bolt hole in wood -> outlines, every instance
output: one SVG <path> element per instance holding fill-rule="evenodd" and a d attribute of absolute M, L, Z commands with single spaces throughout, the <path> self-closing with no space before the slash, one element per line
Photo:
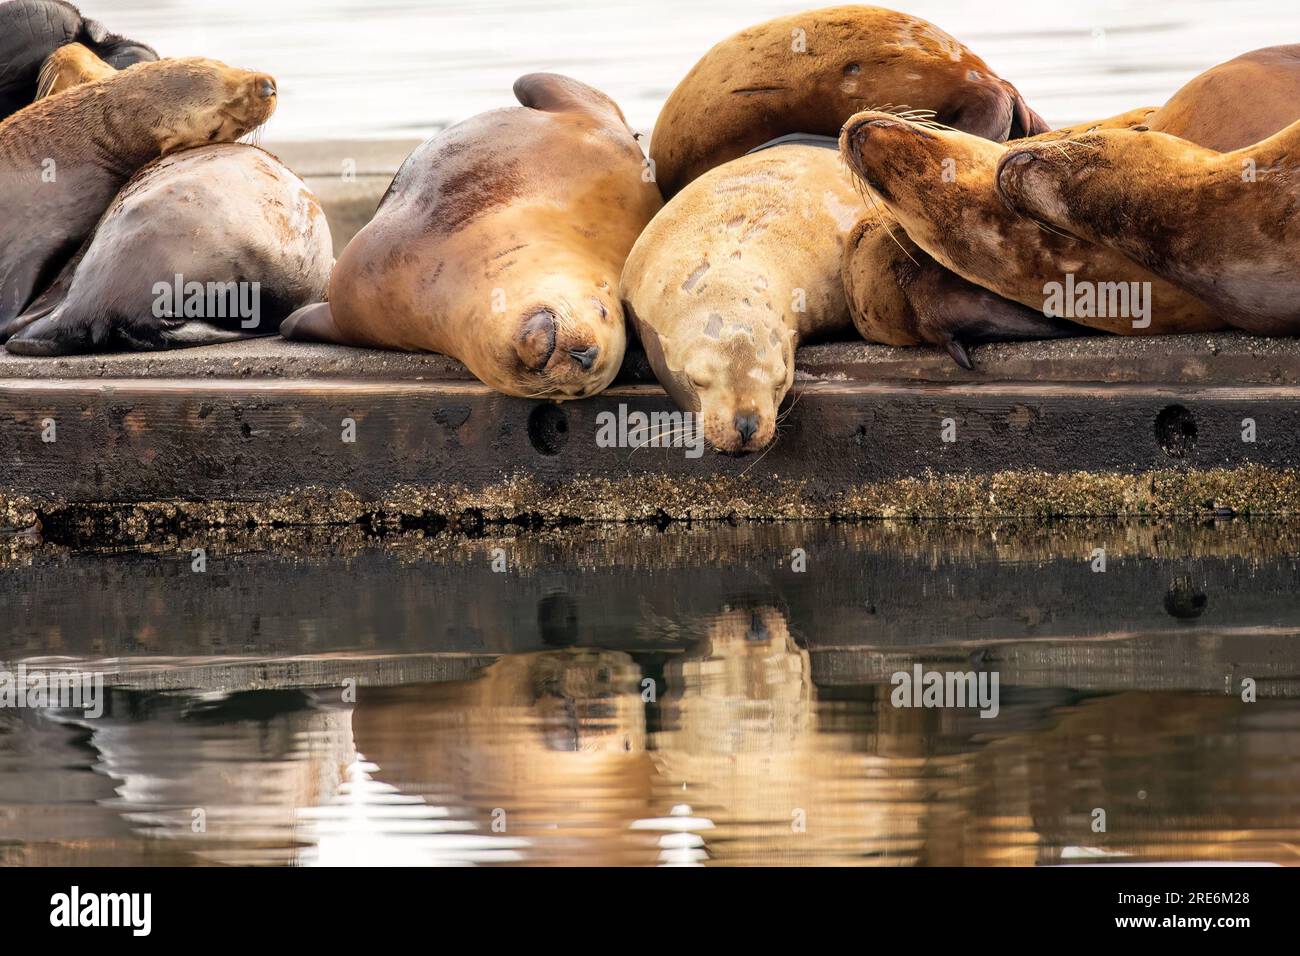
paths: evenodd
<path fill-rule="evenodd" d="M 567 414 L 560 406 L 552 404 L 540 404 L 533 409 L 528 418 L 527 429 L 529 440 L 533 447 L 539 454 L 550 456 L 558 455 L 568 441 L 569 433 Z"/>
<path fill-rule="evenodd" d="M 1171 457 L 1182 458 L 1194 451 L 1198 433 L 1195 417 L 1186 407 L 1176 404 L 1164 407 L 1155 418 L 1155 435 L 1165 453 Z"/>

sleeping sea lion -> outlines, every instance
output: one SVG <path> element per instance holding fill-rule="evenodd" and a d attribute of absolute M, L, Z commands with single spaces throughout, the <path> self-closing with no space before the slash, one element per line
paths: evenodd
<path fill-rule="evenodd" d="M 310 306 L 288 318 L 281 330 L 285 337 L 370 347 L 439 352 L 459 359 L 484 383 L 508 395 L 566 400 L 591 395 L 607 386 L 621 366 L 627 340 L 623 312 L 617 296 L 618 277 L 634 241 L 663 202 L 646 170 L 643 154 L 617 105 L 602 92 L 555 74 L 530 74 L 515 82 L 515 93 L 523 107 L 494 110 L 453 126 L 422 145 L 404 162 L 371 222 L 346 246 L 331 277 L 328 302 Z"/>
<path fill-rule="evenodd" d="M 1045 132 L 1048 128 L 1010 83 L 998 77 L 983 60 L 938 27 L 915 17 L 874 6 L 850 5 L 811 10 L 762 22 L 725 39 L 709 50 L 669 95 L 654 127 L 649 150 L 658 180 L 667 199 L 704 172 L 782 135 L 793 133 L 837 135 L 844 121 L 859 110 L 893 108 L 933 111 L 937 122 L 998 141 Z"/>
<path fill-rule="evenodd" d="M 50 283 L 82 244 L 122 186 L 140 169 L 161 156 L 197 145 L 234 141 L 265 122 L 276 107 L 276 83 L 267 74 L 237 69 L 206 59 L 181 59 L 142 64 L 39 101 L 0 124 L 0 343 L 18 330 L 15 320 Z"/>
<path fill-rule="evenodd" d="M 92 351 L 161 349 L 206 344 L 275 333 L 281 321 L 294 310 L 325 295 L 333 260 L 331 238 L 322 208 L 301 180 L 270 153 L 239 143 L 200 147 L 173 154 L 146 167 L 119 192 L 86 246 L 53 284 L 15 323 L 23 328 L 4 345 L 8 351 L 26 355 L 59 355 Z"/>

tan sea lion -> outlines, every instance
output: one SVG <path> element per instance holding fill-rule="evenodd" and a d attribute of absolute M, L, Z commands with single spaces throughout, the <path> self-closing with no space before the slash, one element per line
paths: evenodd
<path fill-rule="evenodd" d="M 80 43 L 72 43 L 61 47 L 46 59 L 39 73 L 36 99 L 43 99 L 79 85 L 107 77 L 117 71 Z"/>
<path fill-rule="evenodd" d="M 444 353 L 460 360 L 484 383 L 508 395 L 562 399 L 580 398 L 601 391 L 619 371 L 627 335 L 616 287 L 625 256 L 663 201 L 645 169 L 644 157 L 618 106 L 604 94 L 575 80 L 552 74 L 530 74 L 515 82 L 515 93 L 523 107 L 491 111 L 451 127 L 417 149 L 402 166 L 372 220 L 345 248 L 330 282 L 329 301 L 301 310 L 283 324 L 285 337 L 363 346 Z"/>
<path fill-rule="evenodd" d="M 1195 77 L 1176 92 L 1145 124 L 1153 130 L 1169 133 L 1216 151 L 1234 150 L 1263 140 L 1300 119 L 1300 45 L 1284 45 L 1255 50 L 1218 65 Z"/>
<path fill-rule="evenodd" d="M 867 111 L 853 117 L 845 126 L 840 141 L 842 155 L 917 244 L 949 270 L 1006 298 L 1087 327 L 1126 335 L 1206 331 L 1225 327 L 1207 305 L 1111 249 L 1049 231 L 1005 206 L 995 188 L 996 166 L 1009 147 L 954 130 L 925 126 L 888 113 Z M 1059 143 L 1045 142 L 1034 148 L 1044 151 L 1063 149 Z"/>
<path fill-rule="evenodd" d="M 53 285 L 14 324 L 24 327 L 4 346 L 11 352 L 28 355 L 57 355 L 92 351 L 161 349 L 213 343 L 276 332 L 281 321 L 294 310 L 325 295 L 333 259 L 329 229 L 320 205 L 302 181 L 272 155 L 252 146 L 238 143 L 209 146 L 176 153 L 148 166 L 122 188 L 85 247 Z"/>
<path fill-rule="evenodd" d="M 835 149 L 789 142 L 734 159 L 696 179 L 669 202 L 642 233 L 628 257 L 620 282 L 621 295 L 659 381 L 680 406 L 702 416 L 704 438 L 716 449 L 732 454 L 766 447 L 775 436 L 777 410 L 793 381 L 795 347 L 801 342 L 846 332 L 851 328 L 839 273 L 843 239 L 866 210 Z"/>
<path fill-rule="evenodd" d="M 212 60 L 183 59 L 145 63 L 39 101 L 0 124 L 0 342 L 18 330 L 13 321 L 58 274 L 78 249 L 119 190 L 139 169 L 162 156 L 191 146 L 233 141 L 265 122 L 276 107 L 275 81 L 266 74 L 236 69 Z"/>
<path fill-rule="evenodd" d="M 1064 143 L 1062 150 L 1033 145 L 1008 151 L 997 170 L 998 195 L 1026 218 L 1114 250 L 1210 304 L 1230 325 L 1263 335 L 1300 335 L 1300 120 L 1259 143 L 1229 152 L 1217 152 L 1162 132 L 1112 130 L 1089 133 Z"/>
<path fill-rule="evenodd" d="M 918 18 L 877 7 L 853 4 L 812 10 L 763 22 L 727 38 L 709 50 L 670 94 L 656 122 L 649 150 L 664 196 L 669 198 L 703 172 L 780 136 L 796 132 L 835 136 L 848 116 L 867 108 L 906 108 L 932 111 L 939 122 L 989 139 L 1004 140 L 1044 132 L 1048 128 L 1010 83 L 999 78 L 980 58 L 938 27 Z"/>

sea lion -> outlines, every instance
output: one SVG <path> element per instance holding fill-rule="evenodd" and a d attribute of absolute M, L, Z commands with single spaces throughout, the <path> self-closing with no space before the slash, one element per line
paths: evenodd
<path fill-rule="evenodd" d="M 40 70 L 36 99 L 41 99 L 62 92 L 75 86 L 101 79 L 113 74 L 115 70 L 86 47 L 79 43 L 71 43 L 60 47 L 46 59 Z"/>
<path fill-rule="evenodd" d="M 627 342 L 623 314 L 617 295 L 618 276 L 633 242 L 663 202 L 645 168 L 644 156 L 617 105 L 602 93 L 575 80 L 552 74 L 530 74 L 518 79 L 513 90 L 523 107 L 490 111 L 449 128 L 419 147 L 402 165 L 372 220 L 345 248 L 330 280 L 329 301 L 305 308 L 289 318 L 280 329 L 286 337 L 372 347 L 439 352 L 459 359 L 485 384 L 508 395 L 568 399 L 594 394 L 610 383 L 620 367 Z"/>
<path fill-rule="evenodd" d="M 842 278 L 849 311 L 855 327 L 866 341 L 898 346 L 932 345 L 945 349 L 956 363 L 969 371 L 975 368 L 966 346 L 986 342 L 1046 339 L 1087 334 L 1088 328 L 1043 313 L 1007 299 L 969 281 L 939 264 L 913 241 L 887 212 L 879 211 L 862 219 L 851 231 L 843 247 Z"/>
<path fill-rule="evenodd" d="M 1159 278 L 1114 250 L 1049 231 L 1005 206 L 995 188 L 996 166 L 1009 147 L 958 131 L 919 124 L 888 113 L 866 110 L 846 123 L 839 142 L 845 159 L 913 239 L 940 264 L 963 277 L 1006 298 L 1087 327 L 1120 334 L 1150 334 L 1207 331 L 1225 327 L 1202 301 Z M 1060 143 L 1047 141 L 1033 148 L 1043 151 L 1064 149 Z"/>
<path fill-rule="evenodd" d="M 0 123 L 0 269 L 0 343 L 17 331 L 14 321 L 49 284 L 79 248 L 121 187 L 141 168 L 164 155 L 192 146 L 233 141 L 264 123 L 276 107 L 275 81 L 267 74 L 235 69 L 208 59 L 181 59 L 144 63 L 40 101 Z"/>
<path fill-rule="evenodd" d="M 1234 150 L 1263 140 L 1300 119 L 1300 45 L 1285 45 L 1258 49 L 1220 64 L 1198 75 L 1178 90 L 1145 124 L 1152 130 L 1169 133 L 1219 152 Z"/>
<path fill-rule="evenodd" d="M 48 57 L 65 44 L 80 43 L 114 70 L 123 69 L 135 63 L 157 61 L 157 53 L 146 45 L 109 32 L 97 21 L 83 18 L 76 7 L 62 0 L 11 0 L 0 4 L 0 121 L 30 104 L 37 98 L 38 76 Z"/>
<path fill-rule="evenodd" d="M 146 167 L 120 191 L 84 249 L 47 292 L 14 324 L 24 327 L 5 344 L 10 352 L 27 355 L 57 355 L 92 351 L 161 349 L 204 344 L 275 333 L 281 320 L 297 308 L 324 296 L 333 260 L 329 229 L 320 205 L 301 180 L 271 154 L 246 144 L 221 144 L 177 152 Z"/>
<path fill-rule="evenodd" d="M 844 236 L 867 211 L 835 149 L 789 142 L 746 155 L 708 171 L 675 196 L 641 233 L 625 264 L 620 285 L 622 298 L 658 379 L 681 408 L 701 415 L 704 437 L 717 450 L 730 453 L 754 451 L 769 445 L 775 435 L 777 410 L 793 381 L 798 343 L 850 331 L 840 267 Z"/>
<path fill-rule="evenodd" d="M 1085 134 L 1054 150 L 1037 144 L 1010 150 L 997 168 L 997 190 L 1005 202 L 1028 219 L 1113 250 L 1205 301 L 1231 325 L 1261 335 L 1300 335 L 1300 184 L 1300 121 L 1260 142 L 1231 152 L 1219 152 L 1155 130 L 1110 130 Z"/>
<path fill-rule="evenodd" d="M 902 107 L 932 111 L 938 122 L 998 141 L 1036 134 L 1048 129 L 1011 84 L 997 76 L 980 58 L 938 27 L 918 18 L 877 7 L 856 5 L 822 8 L 766 21 L 727 38 L 708 51 L 671 93 L 658 116 L 649 149 L 664 197 L 668 199 L 703 172 L 782 135 L 797 132 L 835 136 L 848 117 L 863 109 Z"/>

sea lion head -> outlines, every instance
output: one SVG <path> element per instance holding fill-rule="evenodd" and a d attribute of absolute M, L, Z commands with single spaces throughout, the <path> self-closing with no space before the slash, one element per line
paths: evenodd
<path fill-rule="evenodd" d="M 131 76 L 139 91 L 135 105 L 150 121 L 160 152 L 164 155 L 183 149 L 213 143 L 234 141 L 256 129 L 270 118 L 277 104 L 277 83 L 269 74 L 230 67 L 217 61 L 199 57 L 139 64 L 93 85 L 118 82 Z"/>
<path fill-rule="evenodd" d="M 997 164 L 1008 147 L 974 135 L 907 120 L 891 113 L 868 111 L 854 115 L 843 127 L 840 139 L 841 156 L 862 182 L 879 198 L 911 237 L 926 248 L 944 247 L 958 260 L 966 253 L 986 259 L 990 245 L 1002 241 L 1009 230 L 1021 228 L 1025 221 L 999 201 L 992 186 Z"/>
<path fill-rule="evenodd" d="M 1101 130 L 1057 143 L 1034 143 L 1009 150 L 999 163 L 996 172 L 996 192 L 1010 209 L 1065 233 L 1098 243 L 1128 233 L 1136 218 L 1145 218 L 1149 207 L 1135 201 L 1146 187 L 1167 184 L 1174 169 L 1181 186 L 1191 178 L 1184 159 L 1207 155 L 1207 151 L 1172 136 L 1139 128 Z"/>
<path fill-rule="evenodd" d="M 657 376 L 679 406 L 700 416 L 704 438 L 719 452 L 736 455 L 767 448 L 775 436 L 779 408 L 794 380 L 795 334 L 787 328 L 775 328 L 769 323 L 713 311 L 678 321 L 672 338 L 642 331 L 642 340 Z"/>
<path fill-rule="evenodd" d="M 508 322 L 516 364 L 510 382 L 488 384 L 514 395 L 565 400 L 592 396 L 607 387 L 620 369 L 626 346 L 623 312 L 608 281 L 585 282 L 573 274 L 552 274 L 530 289 L 526 303 Z"/>

